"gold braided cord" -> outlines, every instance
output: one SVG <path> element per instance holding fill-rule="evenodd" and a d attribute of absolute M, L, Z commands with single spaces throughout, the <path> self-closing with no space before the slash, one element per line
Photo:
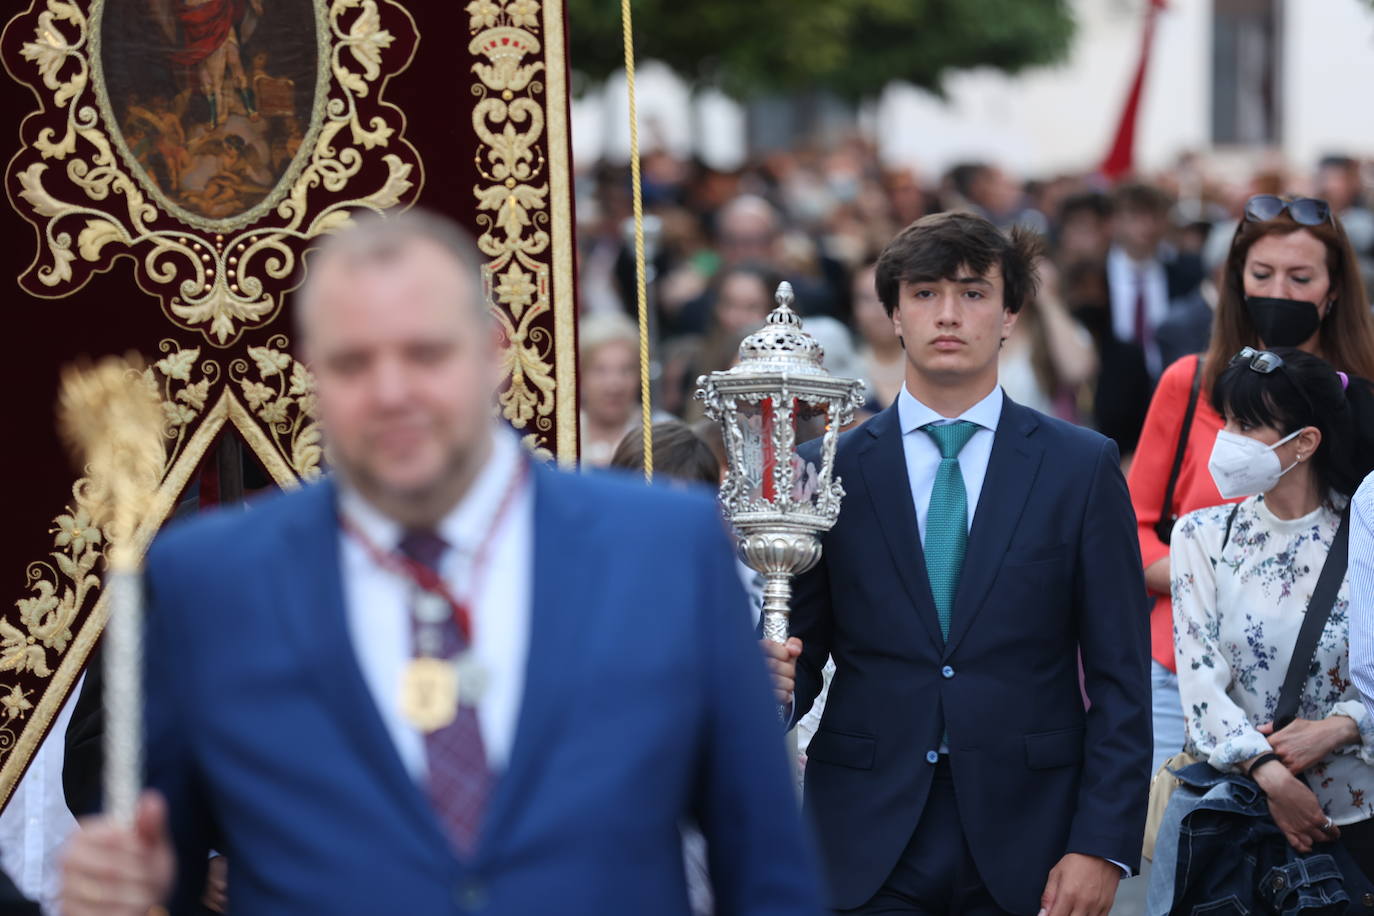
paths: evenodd
<path fill-rule="evenodd" d="M 623 28 L 624 54 L 629 109 L 630 153 L 638 323 L 642 418 L 643 466 L 646 483 L 653 480 L 653 469 L 651 380 L 644 230 L 639 142 L 636 99 L 631 0 L 621 0 Z"/>

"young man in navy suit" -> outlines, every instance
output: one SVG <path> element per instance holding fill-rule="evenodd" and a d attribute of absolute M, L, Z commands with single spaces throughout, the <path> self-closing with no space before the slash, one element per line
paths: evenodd
<path fill-rule="evenodd" d="M 769 686 L 719 513 L 711 498 L 537 467 L 491 412 L 501 361 L 498 333 L 485 308 L 475 247 L 455 226 L 415 212 L 350 228 L 316 255 L 296 308 L 335 472 L 332 478 L 238 512 L 204 516 L 169 532 L 153 547 L 148 564 L 147 708 L 149 784 L 132 831 L 101 818 L 87 821 L 67 852 L 62 907 L 67 916 L 193 911 L 204 885 L 208 849 L 225 853 L 231 908 L 257 916 L 301 913 L 688 914 L 680 825 L 690 817 L 707 836 L 713 894 L 723 912 L 784 916 L 818 912 L 819 896 Z"/>
<path fill-rule="evenodd" d="M 944 213 L 914 222 L 889 245 L 876 266 L 876 288 L 906 351 L 905 387 L 891 407 L 840 439 L 835 467 L 847 494 L 818 566 L 797 581 L 791 621 L 794 651 L 800 646 L 793 716 L 805 716 L 821 687 L 827 657 L 837 665 L 819 728 L 807 751 L 805 801 L 819 834 L 834 909 L 847 913 L 1002 913 L 1101 916 L 1110 910 L 1119 880 L 1139 865 L 1151 753 L 1147 610 L 1131 505 L 1112 441 L 1014 404 L 998 386 L 998 351 L 1035 291 L 1036 238 L 1014 230 L 1009 236 L 974 214 Z M 819 443 L 809 443 L 801 455 L 814 461 Z M 1089 704 L 1080 690 L 1079 655 Z"/>

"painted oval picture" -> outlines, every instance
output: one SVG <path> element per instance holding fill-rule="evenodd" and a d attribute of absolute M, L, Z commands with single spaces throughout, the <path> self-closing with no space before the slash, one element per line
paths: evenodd
<path fill-rule="evenodd" d="M 317 131 L 326 89 L 327 53 L 319 11 L 311 0 L 98 0 L 96 93 L 119 150 L 150 196 L 182 221 L 208 228 L 230 228 L 255 220 L 281 198 L 301 169 Z"/>

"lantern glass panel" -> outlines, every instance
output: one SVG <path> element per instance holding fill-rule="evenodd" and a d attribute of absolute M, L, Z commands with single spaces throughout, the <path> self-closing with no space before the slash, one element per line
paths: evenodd
<path fill-rule="evenodd" d="M 829 404 L 824 402 L 814 404 L 799 400 L 794 402 L 794 423 L 796 432 L 795 443 L 801 444 L 825 435 L 829 414 Z M 793 459 L 793 488 L 791 497 L 794 502 L 813 505 L 817 496 L 819 468 L 814 462 L 804 462 L 794 450 Z"/>
<path fill-rule="evenodd" d="M 771 499 L 772 487 L 771 480 L 765 487 L 765 468 L 769 469 L 771 479 L 771 458 L 773 454 L 772 423 L 773 414 L 771 401 L 756 403 L 740 401 L 737 408 L 738 424 L 742 439 L 742 445 L 735 470 L 741 479 L 744 493 L 749 500 Z"/>

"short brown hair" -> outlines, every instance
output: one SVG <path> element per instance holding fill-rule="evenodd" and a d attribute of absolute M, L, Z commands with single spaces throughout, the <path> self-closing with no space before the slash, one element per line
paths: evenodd
<path fill-rule="evenodd" d="M 1205 358 L 1205 387 L 1210 390 L 1232 357 L 1244 346 L 1259 346 L 1261 342 L 1245 305 L 1243 270 L 1249 250 L 1260 238 L 1275 234 L 1286 235 L 1303 229 L 1325 244 L 1332 303 L 1320 326 L 1318 341 L 1320 355 L 1337 369 L 1367 379 L 1374 379 L 1374 325 L 1355 253 L 1339 220 L 1334 214 L 1328 222 L 1313 226 L 1299 225 L 1286 209 L 1273 219 L 1266 221 L 1242 220 L 1238 225 L 1225 263 L 1210 345 Z"/>
<path fill-rule="evenodd" d="M 714 487 L 720 484 L 720 465 L 715 454 L 705 441 L 687 424 L 674 420 L 657 423 L 652 426 L 654 469 L 657 474 L 690 483 L 703 483 Z M 610 462 L 610 467 L 633 470 L 642 469 L 644 453 L 642 431 L 636 430 L 627 434 L 619 444 Z"/>
<path fill-rule="evenodd" d="M 1119 185 L 1112 193 L 1111 201 L 1114 212 L 1127 212 L 1144 213 L 1159 217 L 1166 217 L 1174 202 L 1169 194 L 1157 186 L 1140 182 L 1129 182 Z"/>
<path fill-rule="evenodd" d="M 1003 282 L 1003 307 L 1015 314 L 1033 299 L 1037 290 L 1036 262 L 1043 256 L 1044 244 L 1040 234 L 1017 226 L 1005 234 L 986 218 L 967 212 L 951 211 L 923 217 L 902 230 L 886 247 L 877 261 L 875 275 L 876 292 L 889 316 L 896 310 L 902 285 L 955 278 L 961 268 L 985 277 L 993 267 L 999 268 Z"/>

